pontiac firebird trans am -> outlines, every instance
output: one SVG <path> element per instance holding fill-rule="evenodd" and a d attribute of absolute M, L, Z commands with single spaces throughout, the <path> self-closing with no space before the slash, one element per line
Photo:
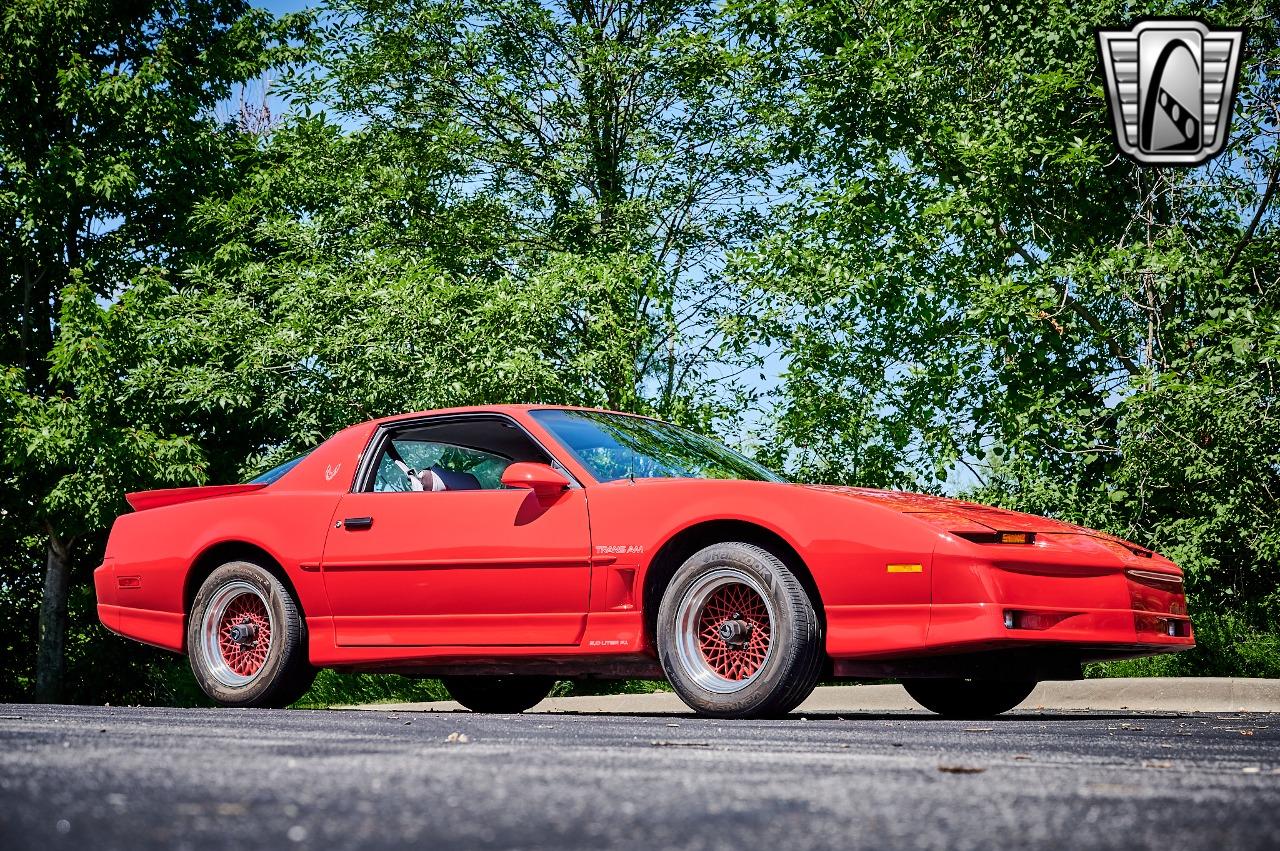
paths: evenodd
<path fill-rule="evenodd" d="M 285 706 L 303 695 L 320 667 L 441 677 L 455 699 L 476 712 L 521 712 L 545 698 L 556 679 L 662 677 L 699 714 L 729 718 L 777 716 L 800 705 L 820 678 L 898 678 L 916 701 L 941 715 L 982 718 L 1023 702 L 1038 680 L 1079 678 L 1082 662 L 1178 651 L 1194 646 L 1179 567 L 1158 554 L 1107 534 L 1055 520 L 933 496 L 858 488 L 792 484 L 714 441 L 654 419 L 595 410 L 542 406 L 495 406 L 400 415 L 346 428 L 309 453 L 244 484 L 129 493 L 132 512 L 117 519 L 95 579 L 100 620 L 117 634 L 188 655 L 197 680 L 212 700 L 230 706 Z"/>

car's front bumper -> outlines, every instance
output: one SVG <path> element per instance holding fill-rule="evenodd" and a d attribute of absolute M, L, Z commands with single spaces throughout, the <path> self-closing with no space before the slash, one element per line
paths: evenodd
<path fill-rule="evenodd" d="M 829 646 L 837 676 L 905 676 L 899 669 L 923 670 L 942 667 L 941 676 L 950 668 L 969 669 L 978 661 L 984 671 L 999 673 L 1001 668 L 1043 661 L 1041 674 L 1053 673 L 1054 678 L 1077 675 L 1081 662 L 1181 651 L 1195 647 L 1194 629 L 1188 615 L 1181 573 L 1173 563 L 1158 557 L 1127 557 L 1102 548 L 1081 536 L 1052 536 L 1046 546 L 1004 549 L 967 547 L 934 553 L 932 595 L 922 642 L 893 652 L 861 652 L 855 645 Z"/>

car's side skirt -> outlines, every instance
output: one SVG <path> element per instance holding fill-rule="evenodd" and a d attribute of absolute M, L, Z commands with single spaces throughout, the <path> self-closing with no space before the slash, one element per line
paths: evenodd
<path fill-rule="evenodd" d="M 594 612 L 587 615 L 580 642 L 573 646 L 538 644 L 521 644 L 515 635 L 508 645 L 486 645 L 459 643 L 451 645 L 377 645 L 351 646 L 337 643 L 333 617 L 307 617 L 310 662 L 319 667 L 385 667 L 399 665 L 417 669 L 449 659 L 520 658 L 531 664 L 544 657 L 607 659 L 626 656 L 644 656 L 650 652 L 645 642 L 643 619 L 638 608 L 625 611 Z"/>
<path fill-rule="evenodd" d="M 456 656 L 417 661 L 402 661 L 344 666 L 337 669 L 368 673 L 394 673 L 410 676 L 447 676 L 451 675 L 506 676 L 526 675 L 608 680 L 641 679 L 664 679 L 665 675 L 657 659 L 643 654 L 623 656 L 578 655 L 559 656 L 543 654 L 537 657 L 505 656 L 503 648 L 486 648 L 490 655 L 477 657 Z"/>

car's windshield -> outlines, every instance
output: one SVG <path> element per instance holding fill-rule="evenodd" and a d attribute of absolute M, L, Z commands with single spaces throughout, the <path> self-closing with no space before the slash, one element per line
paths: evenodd
<path fill-rule="evenodd" d="M 602 412 L 546 409 L 531 411 L 531 415 L 543 426 L 601 482 L 627 478 L 707 478 L 764 481 L 785 481 L 772 472 L 739 454 L 711 440 L 679 427 L 651 419 Z"/>
<path fill-rule="evenodd" d="M 276 481 L 282 477 L 292 469 L 311 453 L 308 452 L 291 459 L 280 465 L 250 480 L 248 484 L 270 484 Z"/>

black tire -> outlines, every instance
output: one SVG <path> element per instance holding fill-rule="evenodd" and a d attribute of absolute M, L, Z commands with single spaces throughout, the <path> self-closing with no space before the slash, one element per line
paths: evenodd
<path fill-rule="evenodd" d="M 549 695 L 555 684 L 555 678 L 540 676 L 447 676 L 441 680 L 453 699 L 472 712 L 491 714 L 518 714 L 534 707 Z"/>
<path fill-rule="evenodd" d="M 1037 684 L 1033 681 L 1005 681 L 943 678 L 945 679 L 902 679 L 902 685 L 911 697 L 925 708 L 946 718 L 973 720 L 990 718 L 1013 709 L 1028 697 Z"/>
<path fill-rule="evenodd" d="M 306 627 L 299 605 L 279 579 L 260 565 L 236 560 L 220 566 L 205 579 L 195 597 L 187 623 L 187 648 L 190 665 L 198 684 L 208 697 L 220 705 L 238 707 L 286 707 L 306 693 L 317 673 L 308 661 Z M 235 611 L 241 611 L 240 623 L 249 625 L 253 634 L 235 647 L 263 657 L 244 668 L 235 668 L 222 648 L 224 635 Z M 269 628 L 269 635 L 263 633 L 262 622 Z"/>
<path fill-rule="evenodd" d="M 780 717 L 791 711 L 813 692 L 825 659 L 821 621 L 804 587 L 780 559 L 760 546 L 739 542 L 727 542 L 709 546 L 691 556 L 675 573 L 663 596 L 658 617 L 657 633 L 658 651 L 666 676 L 682 700 L 699 715 L 722 718 Z M 722 617 L 716 613 L 726 604 L 740 603 L 755 614 L 736 612 Z M 731 638 L 721 638 L 729 627 L 738 630 Z M 763 652 L 755 642 L 765 642 Z"/>

